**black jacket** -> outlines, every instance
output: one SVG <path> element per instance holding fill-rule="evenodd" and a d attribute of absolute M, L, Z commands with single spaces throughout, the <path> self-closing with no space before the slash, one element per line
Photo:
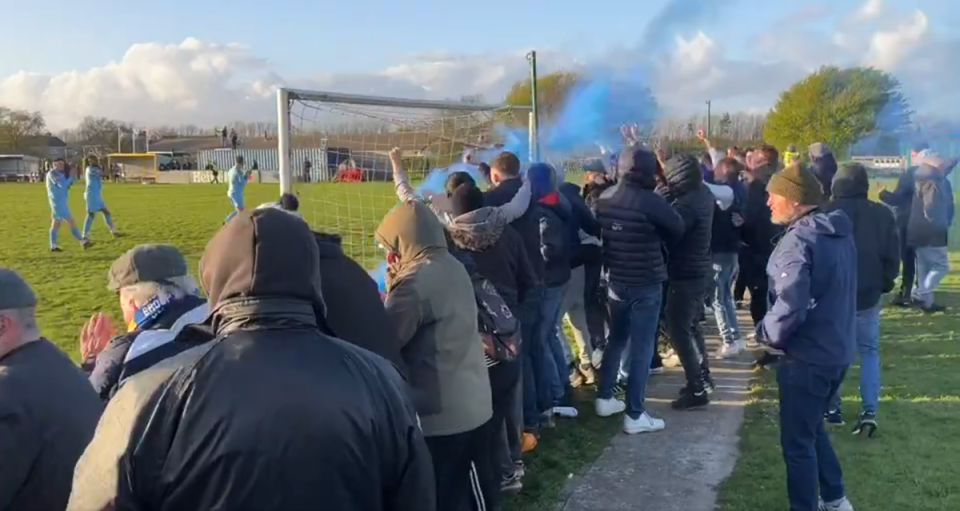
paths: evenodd
<path fill-rule="evenodd" d="M 570 204 L 573 215 L 576 219 L 576 226 L 577 232 L 574 233 L 573 244 L 571 254 L 571 267 L 576 268 L 583 265 L 591 255 L 590 246 L 585 246 L 581 243 L 580 230 L 590 236 L 600 238 L 600 224 L 582 196 L 580 187 L 573 183 L 563 183 L 557 188 L 565 200 Z"/>
<path fill-rule="evenodd" d="M 555 287 L 565 285 L 571 278 L 571 257 L 574 246 L 574 235 L 577 223 L 573 216 L 572 207 L 558 192 L 554 191 L 539 200 L 536 204 L 531 206 L 538 220 L 539 230 L 539 253 L 544 264 L 544 285 L 548 287 Z M 579 237 L 576 244 L 579 245 Z"/>
<path fill-rule="evenodd" d="M 77 465 L 68 510 L 123 509 L 285 510 L 340 509 L 367 511 L 424 509 L 430 511 L 436 508 L 434 470 L 402 377 L 394 366 L 376 354 L 324 334 L 318 320 L 322 306 L 317 242 L 304 221 L 270 208 L 240 214 L 219 231 L 207 246 L 200 264 L 201 280 L 211 303 L 211 325 L 218 338 L 163 362 L 130 378 L 109 402 L 92 441 Z"/>
<path fill-rule="evenodd" d="M 519 304 L 523 302 L 529 292 L 538 284 L 534 269 L 523 245 L 523 240 L 512 226 L 500 224 L 489 208 L 483 208 L 456 217 L 446 230 L 456 247 L 469 252 L 475 269 L 478 274 L 490 281 L 512 311 L 516 311 Z"/>
<path fill-rule="evenodd" d="M 733 202 L 729 208 L 725 210 L 721 209 L 719 205 L 715 203 L 711 238 L 711 252 L 719 254 L 734 253 L 739 253 L 741 246 L 741 241 L 740 228 L 735 224 L 733 219 L 735 214 L 740 215 L 742 205 L 735 192 Z M 721 186 L 735 186 L 724 183 L 716 183 Z"/>
<path fill-rule="evenodd" d="M 898 232 L 893 214 L 887 206 L 868 200 L 869 184 L 866 174 L 855 175 L 846 169 L 840 169 L 832 184 L 833 200 L 823 208 L 827 212 L 842 210 L 852 220 L 854 229 L 854 239 L 857 251 L 857 311 L 865 310 L 878 304 L 882 295 L 891 291 L 899 272 L 900 256 L 900 246 Z"/>
<path fill-rule="evenodd" d="M 911 207 L 915 190 L 915 179 L 914 175 L 917 168 L 908 168 L 899 178 L 895 189 L 891 191 L 885 190 L 880 190 L 879 197 L 882 202 L 893 208 L 898 227 L 905 230 L 909 220 Z M 901 241 L 902 243 L 906 242 L 905 236 Z"/>
<path fill-rule="evenodd" d="M 514 227 L 523 239 L 525 249 L 536 273 L 538 281 L 542 281 L 544 277 L 544 263 L 540 255 L 539 229 L 536 208 L 530 206 L 523 215 L 509 224 Z M 507 204 L 516 194 L 522 185 L 522 180 L 519 178 L 504 181 L 484 192 L 484 206 L 491 206 L 498 207 Z"/>
<path fill-rule="evenodd" d="M 318 248 L 322 293 L 325 298 L 325 322 L 335 336 L 384 357 L 405 372 L 404 364 L 400 355 L 400 342 L 396 332 L 389 321 L 376 284 L 359 264 L 344 254 L 339 236 L 329 234 L 315 233 Z"/>
<path fill-rule="evenodd" d="M 683 234 L 683 221 L 666 200 L 655 193 L 655 175 L 652 169 L 648 172 L 628 172 L 621 174 L 618 184 L 605 190 L 596 201 L 597 218 L 600 224 L 603 248 L 603 263 L 608 272 L 611 283 L 629 286 L 642 286 L 660 284 L 667 280 L 665 245 L 678 241 Z"/>
<path fill-rule="evenodd" d="M 703 178 L 699 165 L 693 157 L 676 157 L 667 162 L 664 171 L 665 187 L 661 187 L 660 192 L 671 204 L 683 220 L 683 235 L 678 241 L 669 247 L 670 255 L 668 265 L 668 274 L 671 281 L 702 280 L 712 273 L 712 263 L 710 250 L 715 202 L 715 198 L 703 182 Z"/>
<path fill-rule="evenodd" d="M 773 165 L 754 169 L 748 182 L 742 212 L 744 223 L 741 227 L 742 240 L 745 245 L 744 255 L 749 259 L 750 264 L 755 264 L 764 268 L 774 248 L 778 237 L 784 230 L 772 222 L 770 209 L 767 204 L 768 194 L 765 188 L 776 169 Z"/>

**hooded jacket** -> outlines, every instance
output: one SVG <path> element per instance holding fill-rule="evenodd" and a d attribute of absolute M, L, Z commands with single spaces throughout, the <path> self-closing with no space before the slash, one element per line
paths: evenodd
<path fill-rule="evenodd" d="M 843 167 L 835 176 L 832 186 L 833 198 L 829 204 L 823 208 L 825 212 L 841 210 L 849 217 L 853 224 L 853 236 L 857 251 L 857 310 L 862 311 L 877 306 L 882 295 L 891 291 L 894 287 L 895 280 L 899 273 L 900 259 L 900 242 L 893 213 L 889 208 L 868 198 L 869 181 L 865 172 Z"/>
<path fill-rule="evenodd" d="M 906 241 L 908 246 L 919 248 L 928 247 L 947 247 L 949 230 L 953 223 L 955 212 L 953 189 L 947 175 L 942 169 L 923 163 L 916 171 L 914 175 L 915 179 L 914 191 L 906 233 L 907 237 Z"/>
<path fill-rule="evenodd" d="M 407 202 L 396 205 L 386 216 L 376 231 L 375 237 L 387 250 L 399 254 L 400 264 L 388 274 L 388 291 L 385 303 L 387 313 L 398 333 L 402 357 L 407 367 L 409 379 L 425 436 L 445 436 L 467 432 L 481 426 L 492 417 L 492 405 L 488 374 L 484 360 L 482 343 L 479 335 L 476 302 L 473 285 L 467 270 L 448 250 L 444 230 L 436 216 L 428 207 L 419 202 Z"/>
<path fill-rule="evenodd" d="M 833 154 L 824 143 L 814 143 L 809 146 L 808 151 L 811 161 L 811 169 L 820 183 L 825 196 L 828 198 L 832 196 L 832 182 L 838 170 L 838 165 Z"/>
<path fill-rule="evenodd" d="M 580 187 L 573 183 L 561 183 L 558 188 L 558 192 L 564 197 L 571 207 L 571 211 L 576 220 L 577 229 L 571 254 L 571 268 L 578 268 L 591 260 L 595 261 L 599 254 L 597 245 L 600 234 L 600 224 L 582 196 Z"/>
<path fill-rule="evenodd" d="M 527 173 L 531 186 L 532 199 L 536 203 L 530 207 L 534 210 L 539 227 L 539 254 L 544 263 L 543 282 L 546 287 L 559 287 L 569 282 L 571 275 L 571 259 L 574 248 L 579 245 L 579 223 L 574 215 L 573 209 L 569 201 L 557 191 L 555 182 L 556 176 L 551 166 L 539 163 L 530 167 Z"/>
<path fill-rule="evenodd" d="M 600 224 L 603 249 L 603 265 L 608 271 L 610 283 L 626 286 L 639 286 L 658 285 L 667 280 L 667 270 L 665 246 L 679 240 L 683 232 L 683 221 L 677 212 L 673 210 L 665 199 L 654 192 L 656 185 L 656 161 L 651 153 L 644 158 L 638 157 L 631 161 L 622 158 L 624 165 L 618 169 L 619 177 L 617 185 L 607 188 L 596 201 L 596 213 Z"/>
<path fill-rule="evenodd" d="M 381 357 L 323 333 L 317 322 L 322 305 L 317 242 L 304 221 L 277 210 L 242 212 L 224 226 L 208 244 L 200 264 L 201 281 L 207 293 L 216 339 L 166 360 L 128 379 L 108 404 L 94 438 L 76 467 L 69 506 L 70 511 L 118 509 L 209 510 L 315 509 L 319 501 L 330 509 L 373 510 L 435 509 L 435 483 L 431 459 L 399 371 Z"/>
<path fill-rule="evenodd" d="M 766 267 L 773 304 L 758 327 L 759 338 L 785 352 L 787 356 L 813 365 L 832 366 L 847 366 L 853 362 L 856 342 L 857 282 L 857 250 L 854 240 L 854 224 L 842 210 L 827 212 L 815 210 L 790 224 L 774 250 Z"/>
<path fill-rule="evenodd" d="M 321 289 L 326 309 L 325 320 L 332 333 L 339 338 L 384 357 L 405 372 L 400 354 L 400 345 L 396 332 L 389 323 L 376 283 L 358 263 L 343 253 L 340 236 L 315 232 L 319 255 L 319 266 L 321 278 Z"/>
<path fill-rule="evenodd" d="M 682 219 L 684 228 L 682 236 L 676 243 L 669 247 L 670 255 L 668 266 L 668 275 L 672 281 L 688 281 L 703 280 L 712 273 L 711 244 L 715 198 L 705 185 L 697 161 L 691 157 L 675 157 L 668 161 L 664 170 L 665 185 L 660 192 L 672 205 Z"/>
<path fill-rule="evenodd" d="M 451 239 L 458 248 L 470 252 L 477 272 L 491 283 L 511 310 L 516 311 L 527 295 L 538 283 L 535 271 L 526 252 L 522 239 L 515 229 L 503 221 L 503 216 L 496 213 L 494 208 L 485 207 L 459 215 L 446 227 Z"/>

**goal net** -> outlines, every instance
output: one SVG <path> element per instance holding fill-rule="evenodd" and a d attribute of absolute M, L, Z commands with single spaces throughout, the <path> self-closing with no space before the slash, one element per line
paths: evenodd
<path fill-rule="evenodd" d="M 116 176 L 125 181 L 136 182 L 155 182 L 159 173 L 156 154 L 146 153 L 114 153 L 107 156 L 107 165 L 104 170 L 108 172 L 110 176 Z"/>
<path fill-rule="evenodd" d="M 282 89 L 278 95 L 278 144 L 280 159 L 281 191 L 291 191 L 299 196 L 301 213 L 315 230 L 342 235 L 344 252 L 369 269 L 383 261 L 383 253 L 374 242 L 374 232 L 384 216 L 397 202 L 389 157 L 392 148 L 400 149 L 404 166 L 414 186 L 440 192 L 447 172 L 461 169 L 475 172 L 478 164 L 501 150 L 515 150 L 523 160 L 528 141 L 528 109 L 467 103 L 411 100 Z M 311 161 L 318 155 L 322 161 Z"/>

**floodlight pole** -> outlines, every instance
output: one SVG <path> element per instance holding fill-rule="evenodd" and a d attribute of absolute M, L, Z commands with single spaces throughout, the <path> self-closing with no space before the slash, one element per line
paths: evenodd
<path fill-rule="evenodd" d="M 527 54 L 527 59 L 530 63 L 531 99 L 531 115 L 532 121 L 531 126 L 532 132 L 530 152 L 530 159 L 534 162 L 539 161 L 540 157 L 539 150 L 539 126 L 538 103 L 537 68 L 536 51 L 532 51 Z"/>
<path fill-rule="evenodd" d="M 707 112 L 706 131 L 705 136 L 709 139 L 711 135 L 712 113 L 712 100 L 707 100 L 706 102 L 707 108 Z"/>

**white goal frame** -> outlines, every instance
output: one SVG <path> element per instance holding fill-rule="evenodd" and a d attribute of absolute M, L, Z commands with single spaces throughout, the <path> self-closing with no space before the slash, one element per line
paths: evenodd
<path fill-rule="evenodd" d="M 337 103 L 359 105 L 421 109 L 445 110 L 467 112 L 495 111 L 504 109 L 531 110 L 530 106 L 518 106 L 503 104 L 474 104 L 450 101 L 418 100 L 399 98 L 349 94 L 288 88 L 279 88 L 277 92 L 277 138 L 279 178 L 281 193 L 293 193 L 293 171 L 291 163 L 291 107 L 294 101 L 310 101 L 320 103 Z M 528 127 L 530 154 L 531 162 L 535 151 L 537 136 L 532 110 L 528 116 Z"/>

